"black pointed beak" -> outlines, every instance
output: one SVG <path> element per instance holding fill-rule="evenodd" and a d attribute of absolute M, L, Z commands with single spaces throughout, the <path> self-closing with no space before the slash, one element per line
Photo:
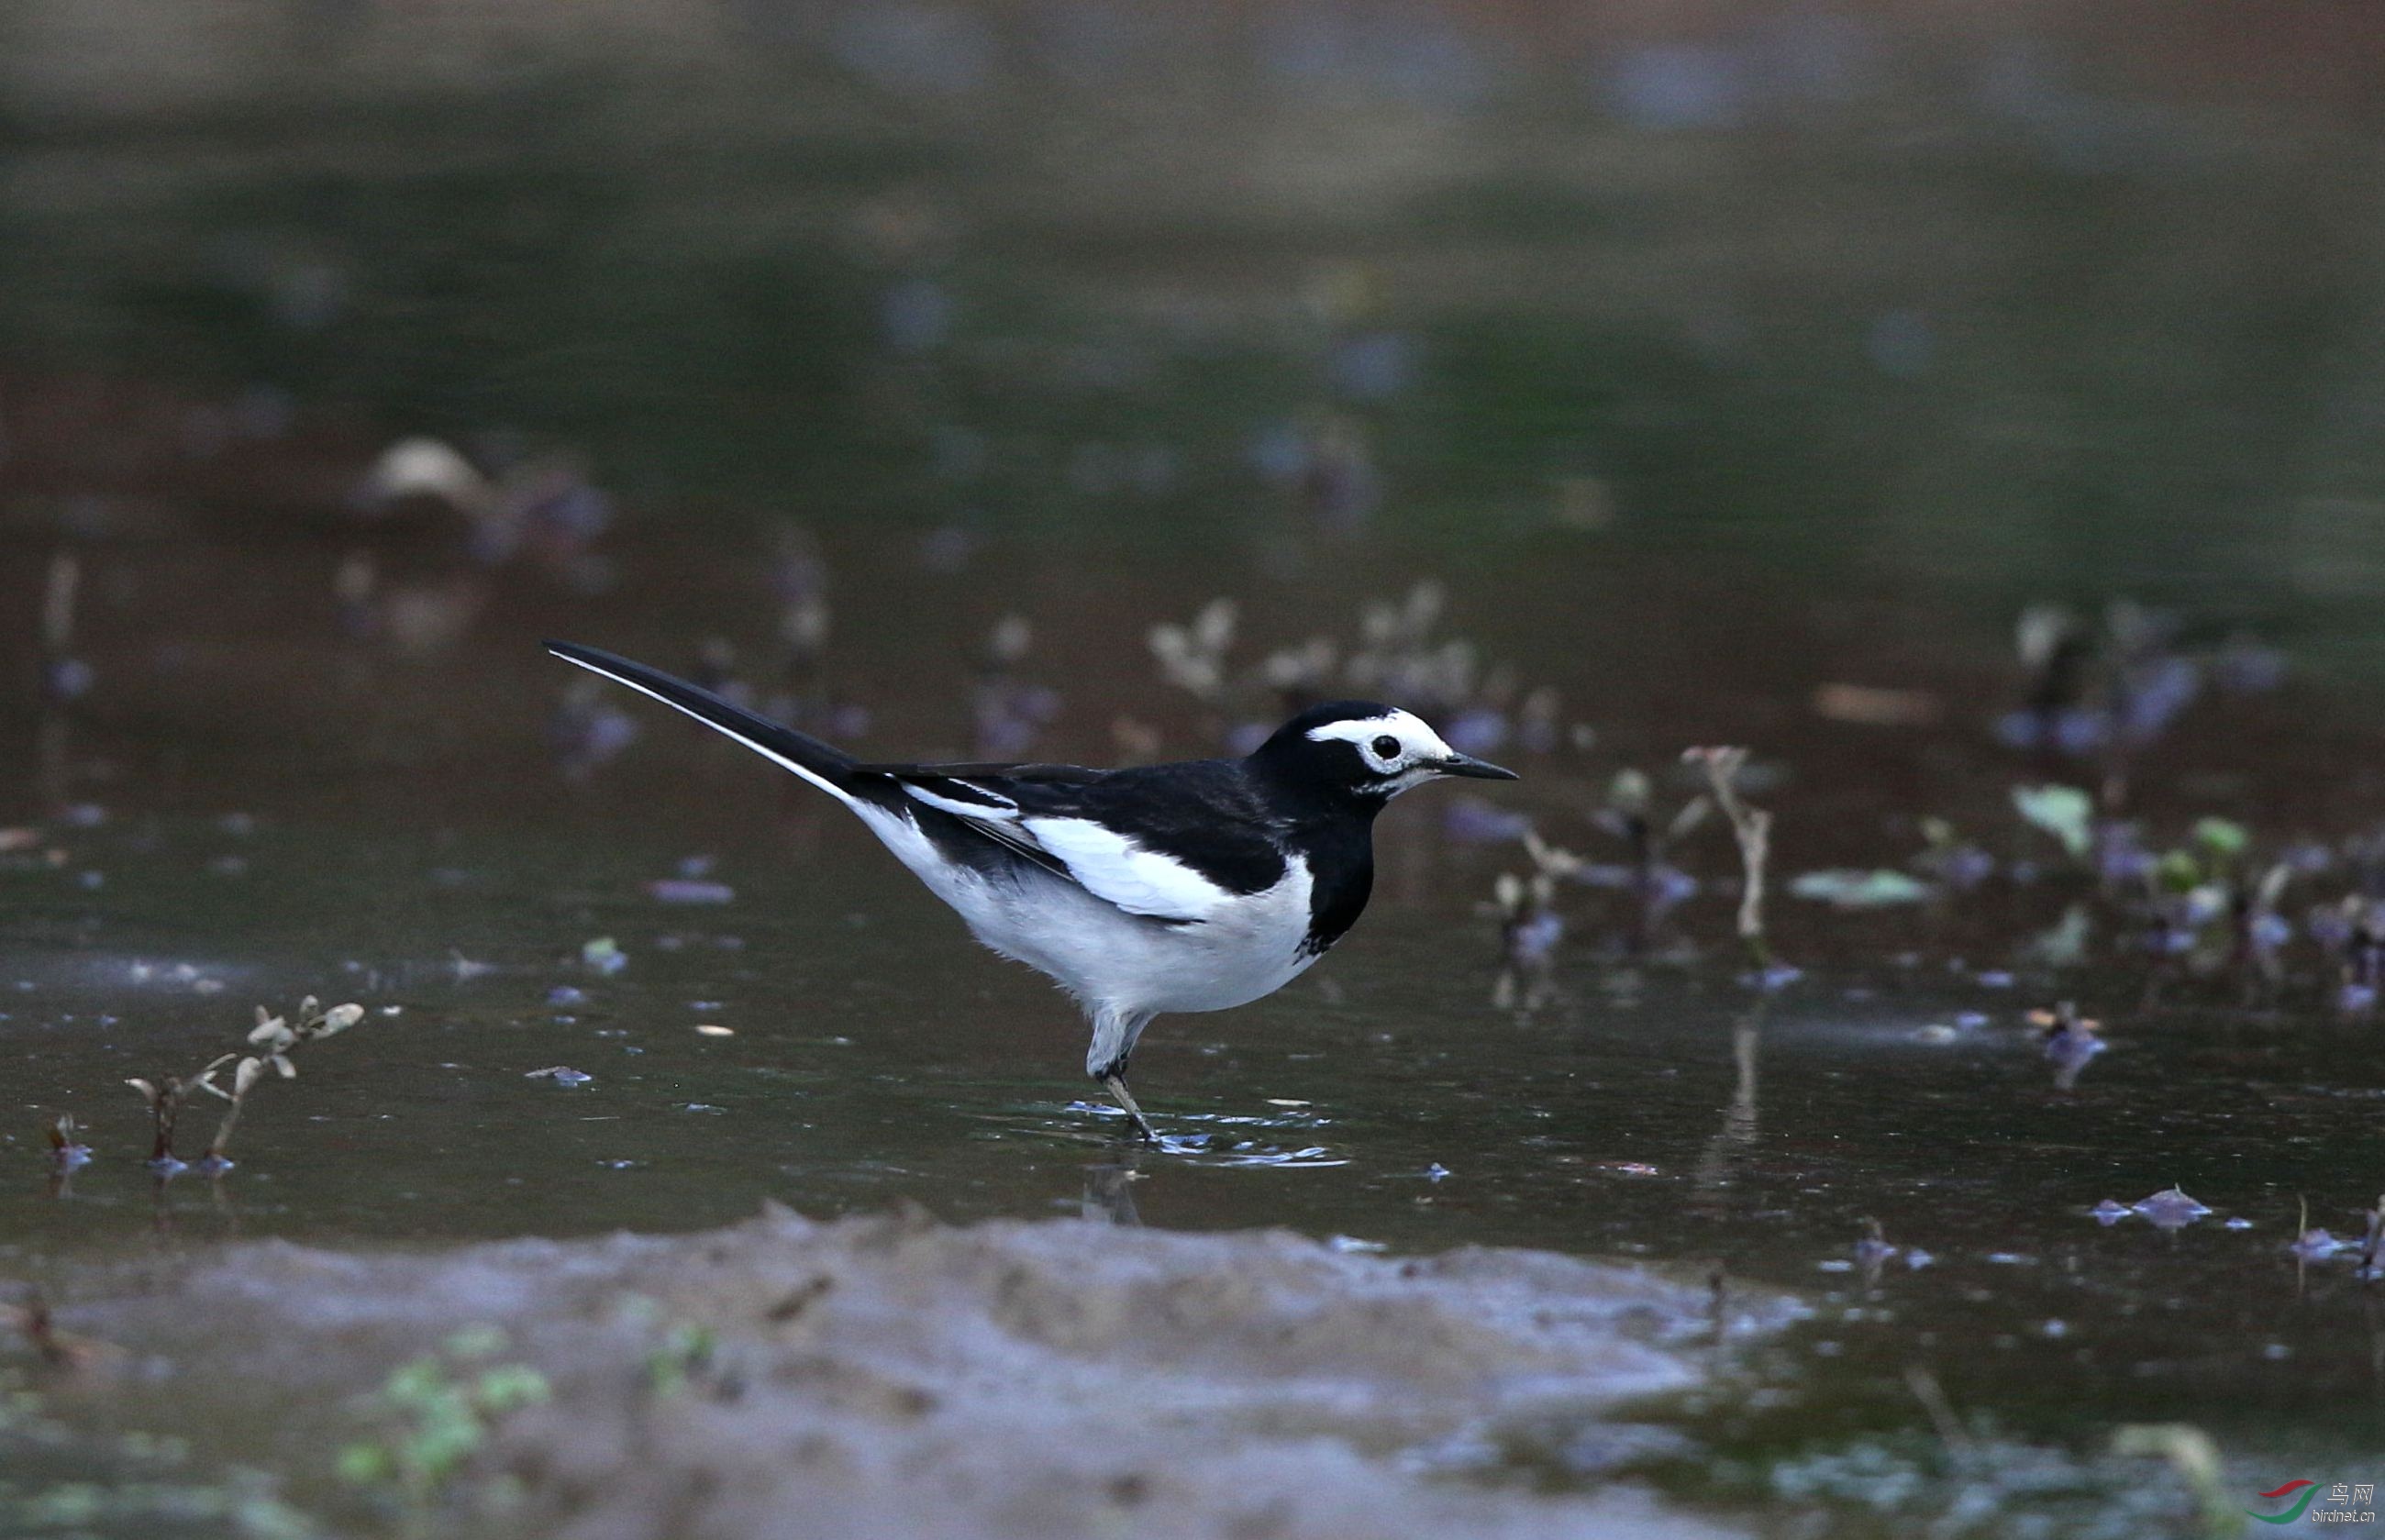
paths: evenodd
<path fill-rule="evenodd" d="M 1513 780 L 1520 778 L 1515 772 L 1469 755 L 1456 753 L 1436 764 L 1439 774 L 1466 777 L 1502 780 Z"/>

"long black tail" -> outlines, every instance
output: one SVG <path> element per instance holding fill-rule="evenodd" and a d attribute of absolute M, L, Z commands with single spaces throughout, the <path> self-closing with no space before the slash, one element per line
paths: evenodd
<path fill-rule="evenodd" d="M 852 789 L 855 761 L 849 755 L 829 744 L 769 720 L 698 686 L 616 654 L 579 644 L 549 640 L 543 646 L 554 655 L 642 692 L 708 726 L 851 804 L 857 800 Z"/>

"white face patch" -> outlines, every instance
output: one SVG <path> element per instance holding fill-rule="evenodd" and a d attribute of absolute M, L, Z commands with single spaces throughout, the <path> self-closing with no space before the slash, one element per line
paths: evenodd
<path fill-rule="evenodd" d="M 1313 741 L 1343 740 L 1351 742 L 1370 770 L 1392 780 L 1386 790 L 1392 795 L 1431 777 L 1430 766 L 1452 758 L 1455 752 L 1427 724 L 1407 711 L 1394 710 L 1375 717 L 1332 722 L 1309 730 L 1305 736 Z"/>

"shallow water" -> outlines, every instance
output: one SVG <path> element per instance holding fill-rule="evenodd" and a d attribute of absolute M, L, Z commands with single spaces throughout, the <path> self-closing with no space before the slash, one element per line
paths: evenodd
<path fill-rule="evenodd" d="M 2350 1467 L 2379 1434 L 2378 1304 L 2341 1261 L 2299 1267 L 2285 1251 L 2304 1194 L 2315 1223 L 2356 1232 L 2379 1088 L 2363 1048 L 2373 1030 L 2306 1011 L 2140 1006 L 2129 977 L 2068 982 L 2108 1016 L 2111 1049 L 2061 1092 L 2022 1013 L 2056 986 L 2041 972 L 2002 986 L 1952 966 L 1944 945 L 1879 962 L 1958 921 L 1785 921 L 1823 965 L 1768 1000 L 1754 998 L 1723 949 L 1689 966 L 1566 956 L 1531 1009 L 1498 1006 L 1495 929 L 1474 907 L 1498 856 L 1447 841 L 1413 799 L 1381 831 L 1389 888 L 1348 943 L 1308 980 L 1243 1011 L 1162 1021 L 1137 1061 L 1139 1088 L 1168 1147 L 1138 1149 L 1073 1073 L 1082 1040 L 1071 1009 L 1036 978 L 983 952 L 860 831 L 771 783 L 768 768 L 671 721 L 654 722 L 619 789 L 426 834 L 385 803 L 337 823 L 114 812 L 96 828 L 48 830 L 65 863 L 10 874 L 6 1033 L 17 1059 L 16 1179 L 0 1195 L 0 1261 L 65 1287 L 90 1262 L 235 1236 L 380 1243 L 703 1227 L 748 1216 L 767 1198 L 820 1216 L 914 1200 L 947 1219 L 1070 1213 L 1175 1228 L 1281 1226 L 1405 1252 L 1482 1243 L 1654 1259 L 1805 1294 L 1817 1313 L 1744 1365 L 1728 1394 L 1691 1397 L 1672 1412 L 1705 1451 L 1635 1461 L 1698 1497 L 1768 1497 L 1782 1457 L 1837 1457 L 1876 1436 L 1934 1437 L 1904 1372 L 1927 1366 L 1963 1415 L 1988 1413 L 2018 1447 L 2094 1452 L 2112 1423 L 2190 1419 L 2218 1436 L 2236 1471 Z M 124 1076 L 190 1071 L 235 1041 L 249 1006 L 309 993 L 367 1005 L 364 1024 L 300 1055 L 301 1077 L 256 1092 L 228 1176 L 156 1182 L 139 1165 L 146 1119 Z M 74 1112 L 101 1157 L 57 1191 L 29 1137 L 35 1108 Z M 2177 1184 L 2216 1211 L 2179 1233 L 2089 1213 Z M 645 888 L 702 850 L 732 902 L 668 905 Z M 1858 1468 L 1829 1494 L 1860 1509 L 1904 1477 Z M 1867 1278 L 1855 1247 L 1872 1218 L 1900 1250 Z M 609 935 L 628 961 L 607 976 L 582 963 L 581 944 Z M 1706 900 L 1682 921 L 1719 939 L 1723 905 Z M 186 1154 L 212 1122 L 203 1101 L 186 1114 Z M 592 1077 L 575 1087 L 530 1074 L 557 1065 Z"/>

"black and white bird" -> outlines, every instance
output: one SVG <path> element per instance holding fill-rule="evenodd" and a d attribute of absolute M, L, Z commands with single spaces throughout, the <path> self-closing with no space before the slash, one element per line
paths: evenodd
<path fill-rule="evenodd" d="M 1396 794 L 1445 776 L 1513 780 L 1514 773 L 1455 751 L 1415 714 L 1384 704 L 1341 700 L 1301 712 L 1247 757 L 1104 770 L 1062 764 L 869 764 L 679 678 L 597 649 L 550 641 L 551 653 L 672 706 L 818 786 L 844 804 L 990 948 L 1048 975 L 1082 1005 L 1093 1025 L 1086 1071 L 1115 1098 L 1144 1137 L 1156 1137 L 1124 1080 L 1139 1036 L 1156 1014 L 1222 1010 L 1264 998 L 1301 975 L 1350 929 L 1370 896 L 1374 818 Z"/>

